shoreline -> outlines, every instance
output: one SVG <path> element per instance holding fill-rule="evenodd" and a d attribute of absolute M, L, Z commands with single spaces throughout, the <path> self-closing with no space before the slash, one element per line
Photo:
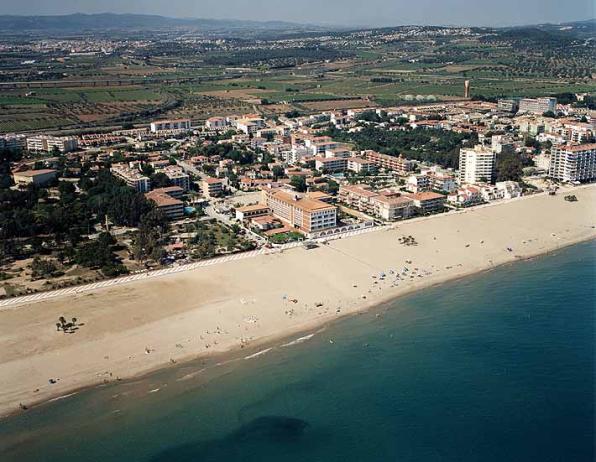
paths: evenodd
<path fill-rule="evenodd" d="M 506 262 L 477 272 L 473 272 L 420 288 L 414 288 L 399 295 L 382 300 L 361 309 L 327 321 L 323 324 L 315 323 L 311 326 L 298 326 L 296 330 L 283 333 L 276 337 L 259 339 L 246 352 L 247 356 L 241 355 L 242 349 L 234 348 L 213 354 L 203 354 L 182 359 L 174 365 L 158 365 L 153 368 L 116 381 L 89 384 L 71 390 L 67 393 L 32 402 L 27 405 L 28 410 L 37 409 L 76 395 L 105 386 L 145 381 L 159 372 L 164 372 L 170 367 L 190 367 L 195 362 L 209 360 L 213 360 L 213 364 L 208 364 L 199 369 L 175 380 L 180 381 L 194 378 L 199 375 L 216 368 L 227 366 L 246 360 L 256 359 L 266 355 L 270 352 L 305 342 L 326 331 L 329 326 L 345 319 L 379 310 L 403 298 L 421 291 L 439 287 L 443 285 L 474 277 L 480 276 L 491 271 L 501 269 L 507 266 L 530 261 L 556 253 L 569 247 L 596 240 L 596 236 L 575 242 L 570 242 L 556 249 Z M 8 413 L 0 413 L 0 422 L 24 413 L 20 410 L 15 410 Z M 158 388 L 145 393 L 150 394 L 161 390 Z"/>
<path fill-rule="evenodd" d="M 595 186 L 578 189 L 580 204 L 565 204 L 562 197 L 535 196 L 525 200 L 459 214 L 441 215 L 414 223 L 401 223 L 397 228 L 334 241 L 316 250 L 320 258 L 301 248 L 203 269 L 203 275 L 190 271 L 164 277 L 150 282 L 158 296 L 147 296 L 147 283 L 131 284 L 72 297 L 72 309 L 83 310 L 86 316 L 76 316 L 86 321 L 92 310 L 102 311 L 89 324 L 103 324 L 92 332 L 87 332 L 82 344 L 77 340 L 78 334 L 58 337 L 40 322 L 51 316 L 44 311 L 60 313 L 62 299 L 28 305 L 23 309 L 0 312 L 9 322 L 0 324 L 0 347 L 8 346 L 12 357 L 0 349 L 0 415 L 3 419 L 19 413 L 19 403 L 34 407 L 105 383 L 142 379 L 160 370 L 202 359 L 207 360 L 237 356 L 246 347 L 246 352 L 259 353 L 263 347 L 275 348 L 299 335 L 326 328 L 333 321 L 381 307 L 411 293 L 485 272 L 518 261 L 530 260 L 582 242 L 595 239 L 596 214 L 591 209 L 596 193 Z M 449 226 L 427 233 L 434 223 L 448 222 L 482 232 L 483 242 L 489 242 L 488 230 L 503 224 L 500 216 L 514 208 L 523 209 L 520 216 L 537 212 L 543 223 L 531 219 L 523 224 L 532 226 L 553 225 L 550 229 L 538 231 L 524 226 L 516 227 L 514 235 L 506 236 L 506 243 L 513 239 L 530 239 L 527 251 L 504 252 L 501 242 L 497 247 L 487 245 L 455 266 L 453 251 L 446 257 L 438 254 L 444 249 L 431 239 L 458 238 L 457 248 L 470 237 Z M 369 275 L 396 263 L 387 257 L 400 257 L 399 261 L 416 261 L 410 266 L 424 268 L 432 274 L 404 280 L 395 287 Z M 191 304 L 166 313 L 161 310 L 160 290 L 170 295 L 177 284 L 189 292 L 179 300 L 188 302 L 193 293 L 206 299 L 198 306 Z M 176 343 L 174 349 L 166 347 L 166 343 L 192 334 L 192 321 L 203 327 L 205 322 L 217 326 L 215 336 L 208 330 L 201 336 L 201 343 L 208 342 L 209 346 L 196 345 L 192 347 Z M 70 367 L 61 363 L 64 381 L 42 389 L 43 377 L 50 374 L 52 360 L 74 360 Z M 388 255 L 383 245 L 394 242 L 402 232 L 414 235 L 424 245 L 413 247 L 393 246 L 398 255 Z M 114 333 L 103 322 L 124 309 L 133 322 Z M 165 330 L 165 337 L 153 352 L 132 360 L 128 353 L 152 341 Z M 258 277 L 268 273 L 262 267 L 274 268 L 279 287 L 273 290 Z M 27 334 L 11 331 L 15 323 L 28 324 L 33 332 Z M 550 202 L 562 213 L 542 209 L 535 202 Z M 113 347 L 104 362 L 98 350 L 109 345 Z M 292 285 L 278 272 L 284 268 L 294 278 Z M 312 284 L 312 294 L 297 293 L 306 283 Z M 149 300 L 154 303 L 151 316 L 142 316 Z M 126 296 L 126 307 L 113 305 Z M 242 295 L 251 288 L 254 301 Z M 252 306 L 252 314 L 243 313 L 243 306 Z M 330 278 L 326 268 L 341 273 Z M 300 302 L 291 303 L 291 297 L 301 298 Z M 290 291 L 283 300 L 278 295 Z M 87 364 L 85 356 L 95 356 Z M 213 282 L 219 276 L 225 281 Z M 247 280 L 239 282 L 235 275 Z M 536 241 L 543 245 L 529 246 Z M 548 240 L 549 234 L 557 238 Z"/>

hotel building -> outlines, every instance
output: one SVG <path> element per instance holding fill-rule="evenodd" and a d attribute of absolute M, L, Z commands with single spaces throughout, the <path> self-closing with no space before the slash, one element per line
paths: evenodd
<path fill-rule="evenodd" d="M 263 201 L 272 211 L 273 215 L 291 226 L 307 234 L 335 227 L 337 226 L 337 208 L 320 200 L 312 199 L 307 196 L 301 196 L 292 192 L 276 189 L 262 190 Z"/>
<path fill-rule="evenodd" d="M 534 99 L 528 98 L 524 98 L 519 101 L 519 112 L 523 113 L 527 113 L 542 114 L 549 111 L 553 112 L 556 110 L 557 98 L 540 98 Z"/>
<path fill-rule="evenodd" d="M 596 180 L 596 144 L 573 145 L 565 145 L 552 148 L 550 161 L 549 176 L 557 180 L 565 182 L 586 182 Z"/>

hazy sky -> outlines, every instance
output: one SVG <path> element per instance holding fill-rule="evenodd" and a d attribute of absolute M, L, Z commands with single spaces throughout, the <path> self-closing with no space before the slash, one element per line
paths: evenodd
<path fill-rule="evenodd" d="M 285 20 L 297 22 L 326 23 L 352 25 L 390 25 L 413 24 L 468 25 L 516 25 L 589 19 L 594 17 L 594 0 L 0 0 L 0 14 L 44 15 L 49 14 L 65 14 L 78 12 L 91 13 L 105 12 L 157 14 L 166 16 L 266 20 Z"/>

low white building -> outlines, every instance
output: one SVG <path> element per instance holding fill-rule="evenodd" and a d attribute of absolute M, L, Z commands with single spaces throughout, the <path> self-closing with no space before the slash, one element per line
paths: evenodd
<path fill-rule="evenodd" d="M 153 121 L 150 125 L 151 132 L 156 133 L 156 132 L 174 130 L 190 130 L 191 126 L 191 119 L 177 119 L 175 120 L 167 120 Z"/>

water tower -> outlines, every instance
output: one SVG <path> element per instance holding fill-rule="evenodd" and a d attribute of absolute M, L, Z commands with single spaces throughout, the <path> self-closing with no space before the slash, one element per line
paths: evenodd
<path fill-rule="evenodd" d="M 469 97 L 470 99 L 470 82 L 469 80 L 465 80 L 464 83 L 464 98 L 468 99 Z"/>

